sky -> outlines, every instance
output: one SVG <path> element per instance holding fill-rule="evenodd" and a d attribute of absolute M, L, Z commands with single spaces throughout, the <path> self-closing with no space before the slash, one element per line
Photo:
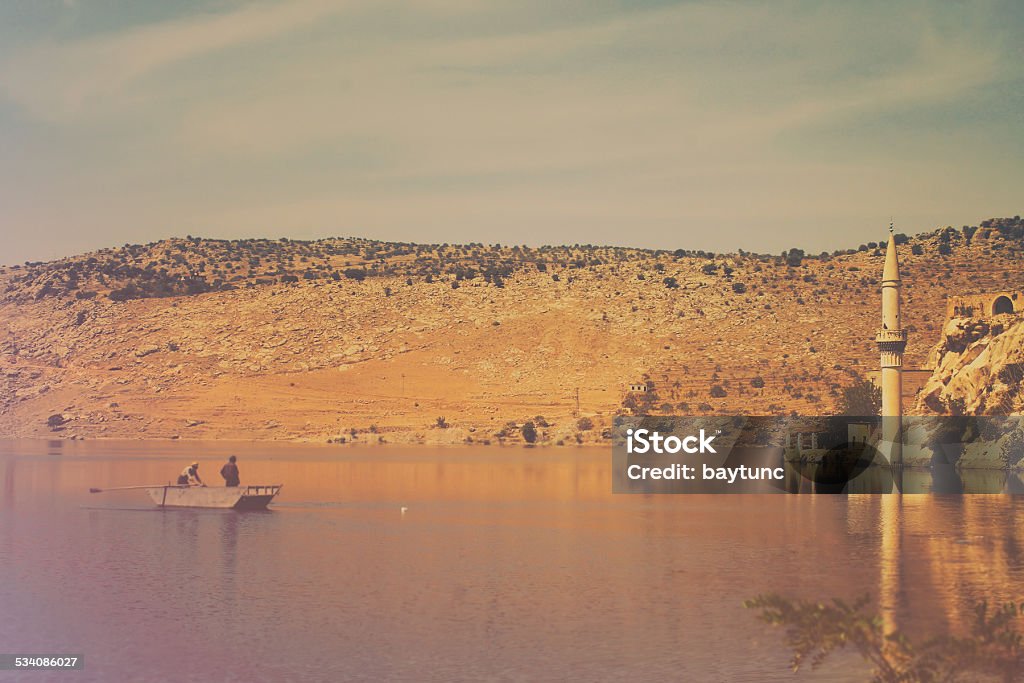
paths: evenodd
<path fill-rule="evenodd" d="M 394 241 L 524 244 L 594 244 L 729 251 L 833 250 L 883 238 L 890 218 L 907 234 L 1022 213 L 1024 194 L 1024 2 L 795 2 L 643 2 L 635 0 L 415 0 L 175 0 L 6 0 L 0 3 L 0 263 L 45 260 L 104 247 L 190 234 L 216 238 L 357 236 Z"/>

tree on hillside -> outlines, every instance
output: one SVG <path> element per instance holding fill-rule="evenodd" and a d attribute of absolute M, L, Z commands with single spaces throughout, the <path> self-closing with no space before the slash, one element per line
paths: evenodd
<path fill-rule="evenodd" d="M 861 379 L 850 386 L 843 389 L 842 398 L 840 402 L 839 413 L 844 415 L 861 416 L 875 416 L 881 413 L 881 389 L 868 379 Z"/>

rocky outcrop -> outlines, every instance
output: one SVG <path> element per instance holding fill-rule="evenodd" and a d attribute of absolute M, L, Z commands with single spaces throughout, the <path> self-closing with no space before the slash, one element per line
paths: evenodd
<path fill-rule="evenodd" d="M 1024 320 L 1010 314 L 983 320 L 956 317 L 948 321 L 943 331 L 942 339 L 932 352 L 931 363 L 936 370 L 919 395 L 918 410 L 924 414 L 974 414 L 1007 415 L 1024 413 L 1024 391 L 1021 384 L 1024 379 Z"/>

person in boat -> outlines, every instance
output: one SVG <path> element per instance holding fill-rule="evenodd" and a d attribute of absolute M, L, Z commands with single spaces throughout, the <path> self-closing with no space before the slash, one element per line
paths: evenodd
<path fill-rule="evenodd" d="M 236 487 L 240 485 L 239 470 L 236 461 L 237 459 L 235 455 L 230 455 L 228 462 L 223 465 L 220 471 L 221 476 L 224 478 L 226 487 Z"/>
<path fill-rule="evenodd" d="M 205 486 L 198 474 L 199 462 L 193 462 L 192 464 L 185 468 L 179 476 L 177 481 L 178 485 L 184 485 L 191 486 L 196 485 L 201 486 Z"/>

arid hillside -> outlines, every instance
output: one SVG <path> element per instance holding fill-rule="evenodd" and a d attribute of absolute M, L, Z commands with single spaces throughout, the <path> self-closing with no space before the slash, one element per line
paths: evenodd
<path fill-rule="evenodd" d="M 778 256 L 649 251 L 589 246 L 530 248 L 493 245 L 410 245 L 349 239 L 298 241 L 174 239 L 0 269 L 0 437 L 246 439 L 411 443 L 521 443 L 525 422 L 533 422 L 537 443 L 597 442 L 617 411 L 692 414 L 820 414 L 837 409 L 843 389 L 878 365 L 873 336 L 880 316 L 878 287 L 886 235 L 880 230 L 882 246 L 872 243 L 828 254 L 806 255 L 796 248 Z M 909 330 L 907 367 L 923 367 L 945 324 L 947 294 L 1024 288 L 1024 224 L 1018 217 L 900 237 L 905 325 Z M 647 392 L 629 393 L 630 384 L 646 384 Z"/>

